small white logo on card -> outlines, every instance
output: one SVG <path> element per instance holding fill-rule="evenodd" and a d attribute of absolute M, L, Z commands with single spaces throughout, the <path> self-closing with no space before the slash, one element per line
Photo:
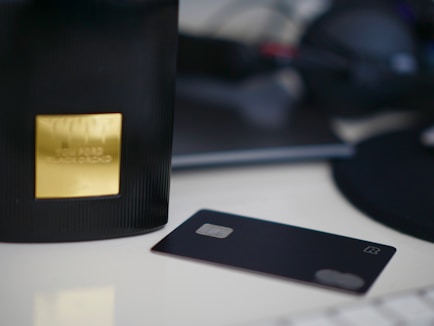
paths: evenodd
<path fill-rule="evenodd" d="M 196 231 L 197 234 L 203 235 L 216 238 L 222 239 L 226 238 L 234 231 L 233 229 L 228 227 L 205 223 L 198 229 Z"/>
<path fill-rule="evenodd" d="M 374 255 L 378 255 L 380 253 L 381 249 L 377 247 L 371 246 L 369 246 L 364 249 L 365 254 L 366 253 L 372 254 Z"/>

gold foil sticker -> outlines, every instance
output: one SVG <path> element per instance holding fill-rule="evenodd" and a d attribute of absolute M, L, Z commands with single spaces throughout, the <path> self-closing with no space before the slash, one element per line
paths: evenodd
<path fill-rule="evenodd" d="M 70 198 L 114 195 L 119 194 L 122 117 L 121 113 L 107 113 L 105 114 L 51 115 L 40 115 L 36 116 L 35 177 L 35 197 L 39 199 L 46 198 Z"/>

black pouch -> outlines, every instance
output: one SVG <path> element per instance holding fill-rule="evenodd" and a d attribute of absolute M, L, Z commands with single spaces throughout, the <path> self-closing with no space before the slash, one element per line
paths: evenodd
<path fill-rule="evenodd" d="M 144 233 L 162 227 L 167 222 L 172 142 L 177 36 L 178 0 L 17 0 L 0 4 L 0 241 L 28 242 L 76 241 L 117 237 Z"/>

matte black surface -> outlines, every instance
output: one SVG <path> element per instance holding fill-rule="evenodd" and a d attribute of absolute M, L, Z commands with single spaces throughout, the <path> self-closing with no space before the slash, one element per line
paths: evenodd
<path fill-rule="evenodd" d="M 90 240 L 143 233 L 162 226 L 167 222 L 168 197 L 171 157 L 173 104 L 175 77 L 178 1 L 63 1 L 30 1 L 11 1 L 0 5 L 0 216 L 0 240 L 32 242 Z M 35 170 L 35 115 L 112 113 L 123 113 L 120 194 L 116 196 L 68 199 L 36 200 L 34 192 Z"/>
<path fill-rule="evenodd" d="M 273 275 L 360 294 L 365 293 L 370 287 L 396 251 L 393 247 L 370 242 L 287 225 L 262 220 L 243 217 L 214 211 L 201 210 L 176 229 L 152 248 L 152 250 L 196 259 Z M 338 271 L 344 274 L 354 274 L 364 279 L 365 285 L 356 289 L 343 288 L 336 285 L 324 284 L 316 279 L 315 274 L 320 270 L 324 269 Z M 235 229 L 227 238 L 221 239 L 197 234 L 196 230 L 206 223 L 227 227 Z M 375 254 L 364 252 L 368 247 L 374 247 L 381 250 Z"/>
<path fill-rule="evenodd" d="M 333 175 L 336 184 L 349 201 L 370 217 L 407 234 L 429 241 L 434 242 L 434 150 L 422 145 L 420 138 L 421 130 L 405 130 L 375 137 L 357 145 L 356 154 L 352 159 L 333 160 Z"/>
<path fill-rule="evenodd" d="M 202 103 L 195 101 L 189 101 L 178 96 L 176 100 L 172 167 L 176 169 L 226 165 L 267 163 L 284 161 L 313 160 L 338 157 L 347 157 L 353 154 L 352 147 L 338 138 L 331 130 L 329 117 L 318 109 L 306 108 L 288 108 L 291 113 L 287 121 L 283 121 L 281 126 L 274 128 L 261 128 L 243 117 L 233 108 L 220 106 L 215 103 Z M 264 110 L 269 109 L 264 105 Z"/>

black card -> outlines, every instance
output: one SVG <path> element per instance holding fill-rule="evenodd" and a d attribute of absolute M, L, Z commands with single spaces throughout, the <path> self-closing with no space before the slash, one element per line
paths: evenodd
<path fill-rule="evenodd" d="M 392 257 L 396 249 L 386 245 L 278 223 L 219 212 L 206 210 L 201 210 L 173 231 L 152 248 L 151 250 L 249 270 L 358 294 L 366 293 Z"/>

